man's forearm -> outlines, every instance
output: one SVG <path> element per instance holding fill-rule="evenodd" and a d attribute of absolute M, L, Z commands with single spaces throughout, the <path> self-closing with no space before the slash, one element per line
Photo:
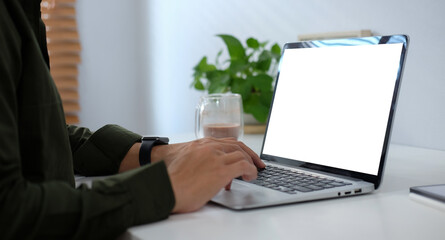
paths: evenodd
<path fill-rule="evenodd" d="M 121 173 L 135 168 L 140 167 L 139 160 L 139 152 L 141 144 L 142 143 L 136 142 L 129 150 L 122 161 L 119 168 L 119 173 Z"/>

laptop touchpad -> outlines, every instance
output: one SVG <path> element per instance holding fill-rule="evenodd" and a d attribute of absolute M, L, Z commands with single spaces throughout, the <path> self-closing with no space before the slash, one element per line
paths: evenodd
<path fill-rule="evenodd" d="M 248 206 L 254 206 L 258 204 L 263 204 L 267 202 L 273 203 L 274 202 L 283 200 L 283 195 L 286 196 L 286 194 L 268 189 L 264 188 L 257 188 L 255 185 L 237 180 L 234 180 L 232 183 L 231 190 L 227 191 L 228 190 L 222 189 L 212 200 L 213 202 L 233 208 L 237 209 L 241 209 Z"/>

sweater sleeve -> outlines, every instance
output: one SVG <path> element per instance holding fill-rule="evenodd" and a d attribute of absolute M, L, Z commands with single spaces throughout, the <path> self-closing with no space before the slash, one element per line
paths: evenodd
<path fill-rule="evenodd" d="M 44 239 L 63 239 L 67 237 L 77 239 L 108 239 L 118 236 L 127 228 L 131 226 L 157 221 L 167 218 L 175 204 L 175 200 L 164 162 L 160 162 L 150 166 L 146 166 L 101 180 L 93 182 L 92 189 L 83 184 L 77 189 L 73 189 L 60 183 L 46 183 L 39 186 L 33 186 L 37 191 L 42 193 L 42 202 L 46 211 L 39 225 L 34 227 L 38 229 L 37 236 Z"/>
<path fill-rule="evenodd" d="M 141 136 L 116 125 L 106 125 L 93 133 L 86 128 L 78 127 L 71 125 L 67 127 L 71 147 L 73 154 L 73 160 L 75 172 L 85 176 L 93 176 L 108 175 L 117 173 L 121 162 L 125 155 L 134 143 L 140 140 Z"/>
<path fill-rule="evenodd" d="M 91 189 L 83 185 L 76 189 L 63 181 L 51 181 L 39 183 L 34 183 L 27 181 L 16 171 L 6 168 L 2 165 L 0 169 L 1 178 L 0 185 L 0 225 L 0 233 L 3 239 L 113 239 L 131 226 L 157 221 L 167 218 L 175 204 L 175 200 L 164 162 L 159 163 L 143 167 L 94 182 Z"/>

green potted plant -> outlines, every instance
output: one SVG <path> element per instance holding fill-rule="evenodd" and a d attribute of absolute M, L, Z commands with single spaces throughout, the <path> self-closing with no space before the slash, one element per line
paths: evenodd
<path fill-rule="evenodd" d="M 205 55 L 194 68 L 193 81 L 192 85 L 195 89 L 212 93 L 222 93 L 229 92 L 241 94 L 243 101 L 243 108 L 245 113 L 250 114 L 260 123 L 266 123 L 268 116 L 273 93 L 275 76 L 281 54 L 281 47 L 276 43 L 267 49 L 268 42 L 260 42 L 254 38 L 247 38 L 245 47 L 236 37 L 229 35 L 222 34 L 217 36 L 223 40 L 227 48 L 229 55 L 229 59 L 220 61 L 223 50 L 219 50 L 214 63 L 209 63 Z"/>

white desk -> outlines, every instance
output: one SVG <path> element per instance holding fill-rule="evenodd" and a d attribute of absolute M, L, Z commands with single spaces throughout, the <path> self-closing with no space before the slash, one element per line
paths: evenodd
<path fill-rule="evenodd" d="M 445 152 L 397 145 L 391 145 L 389 151 L 383 183 L 379 190 L 370 194 L 352 197 L 295 204 L 247 211 L 233 211 L 211 204 L 194 213 L 172 215 L 166 220 L 155 223 L 131 228 L 123 235 L 121 239 L 191 239 L 196 240 L 207 239 L 346 239 L 445 239 L 445 211 L 416 201 L 409 197 L 409 186 L 445 183 Z M 247 145 L 259 153 L 262 143 L 262 136 L 251 135 L 243 138 Z M 172 138 L 172 142 L 179 142 L 193 139 L 186 136 Z"/>

